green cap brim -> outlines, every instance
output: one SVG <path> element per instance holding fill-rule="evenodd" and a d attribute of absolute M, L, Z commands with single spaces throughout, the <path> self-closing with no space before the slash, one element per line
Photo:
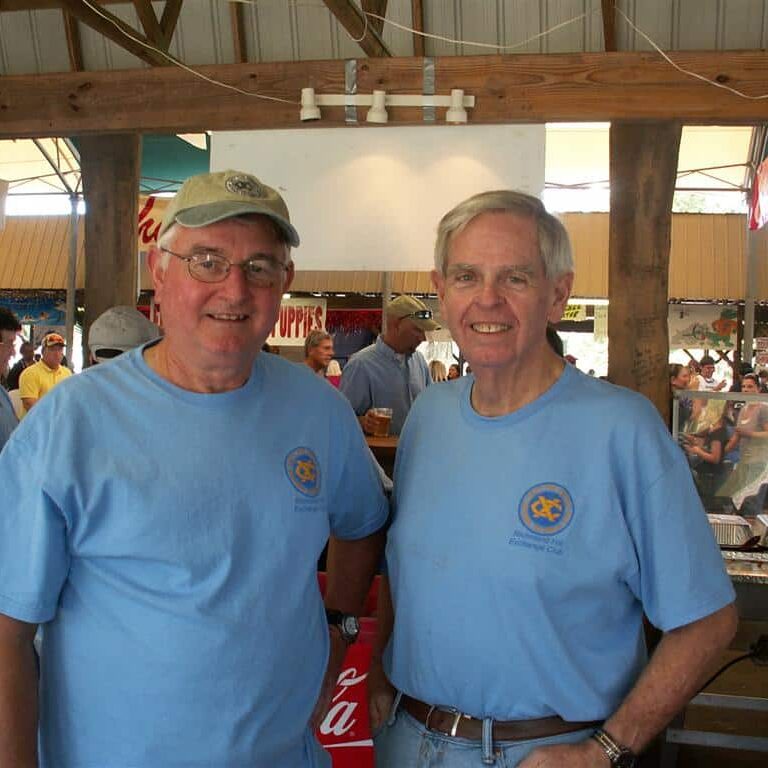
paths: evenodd
<path fill-rule="evenodd" d="M 268 217 L 280 227 L 292 247 L 298 247 L 300 243 L 299 235 L 293 226 L 285 219 L 266 206 L 262 206 L 248 200 L 238 201 L 229 200 L 220 202 L 201 205 L 185 209 L 175 213 L 175 221 L 185 227 L 198 228 L 206 226 L 234 217 L 250 214 L 258 214 Z"/>

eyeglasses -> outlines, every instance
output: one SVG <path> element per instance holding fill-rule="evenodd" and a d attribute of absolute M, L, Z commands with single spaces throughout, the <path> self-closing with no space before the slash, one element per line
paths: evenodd
<path fill-rule="evenodd" d="M 241 268 L 247 281 L 252 285 L 259 287 L 273 287 L 281 281 L 284 274 L 288 270 L 288 266 L 268 256 L 262 255 L 253 257 L 242 262 L 234 263 L 223 255 L 214 251 L 202 251 L 189 254 L 179 254 L 164 248 L 160 250 L 186 262 L 190 276 L 199 281 L 207 283 L 217 283 L 225 280 L 233 267 Z"/>
<path fill-rule="evenodd" d="M 412 317 L 421 320 L 431 320 L 433 316 L 432 310 L 428 309 L 424 309 L 422 310 L 418 310 L 403 317 Z"/>

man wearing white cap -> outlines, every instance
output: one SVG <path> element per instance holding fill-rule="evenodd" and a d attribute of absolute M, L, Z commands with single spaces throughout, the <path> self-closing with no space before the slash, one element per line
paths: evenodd
<path fill-rule="evenodd" d="M 413 401 L 432 382 L 426 360 L 416 349 L 425 339 L 425 332 L 436 330 L 440 327 L 433 319 L 431 310 L 416 297 L 401 295 L 389 303 L 385 310 L 387 318 L 386 330 L 374 343 L 351 356 L 342 373 L 340 389 L 348 398 L 366 434 L 374 434 L 375 420 L 371 413 L 372 408 L 392 408 L 392 417 L 389 430 L 391 434 L 399 435 Z"/>
<path fill-rule="evenodd" d="M 41 360 L 25 369 L 19 378 L 19 393 L 22 403 L 24 414 L 28 413 L 42 397 L 64 380 L 72 375 L 71 371 L 62 363 L 64 355 L 65 340 L 59 333 L 50 333 L 43 337 L 41 348 Z"/>
<path fill-rule="evenodd" d="M 229 171 L 190 178 L 170 204 L 148 259 L 166 335 L 105 364 L 92 367 L 40 404 L 40 416 L 20 425 L 0 458 L 0 484 L 4 495 L 0 531 L 0 765 L 35 766 L 38 719 L 41 768 L 127 767 L 328 768 L 331 760 L 314 739 L 313 728 L 325 712 L 348 643 L 356 639 L 356 617 L 380 556 L 386 502 L 349 403 L 311 373 L 274 355 L 259 355 L 294 273 L 289 249 L 300 242 L 281 196 L 249 174 Z M 326 610 L 319 594 L 315 563 L 331 532 Z M 44 623 L 38 704 L 31 641 L 38 623 Z"/>
<path fill-rule="evenodd" d="M 124 353 L 158 338 L 161 334 L 160 329 L 135 307 L 118 305 L 107 309 L 91 325 L 88 335 L 88 344 L 92 363 L 101 363 L 119 356 Z"/>

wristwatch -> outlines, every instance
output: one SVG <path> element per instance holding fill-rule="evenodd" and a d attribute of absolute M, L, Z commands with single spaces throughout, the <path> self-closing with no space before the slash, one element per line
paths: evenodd
<path fill-rule="evenodd" d="M 351 614 L 346 614 L 340 611 L 331 609 L 326 609 L 326 617 L 329 625 L 334 626 L 338 628 L 342 638 L 348 644 L 352 644 L 357 640 L 360 630 L 360 625 L 357 617 Z"/>
<path fill-rule="evenodd" d="M 591 736 L 600 746 L 603 750 L 614 768 L 634 768 L 637 764 L 637 757 L 633 751 L 627 747 L 620 744 L 608 733 L 602 729 L 597 729 Z"/>

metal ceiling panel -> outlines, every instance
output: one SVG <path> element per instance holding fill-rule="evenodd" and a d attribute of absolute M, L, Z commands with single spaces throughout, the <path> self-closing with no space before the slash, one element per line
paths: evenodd
<path fill-rule="evenodd" d="M 3 75 L 22 74 L 39 71 L 34 48 L 32 44 L 33 14 L 24 11 L 0 13 L 0 59 Z"/>

